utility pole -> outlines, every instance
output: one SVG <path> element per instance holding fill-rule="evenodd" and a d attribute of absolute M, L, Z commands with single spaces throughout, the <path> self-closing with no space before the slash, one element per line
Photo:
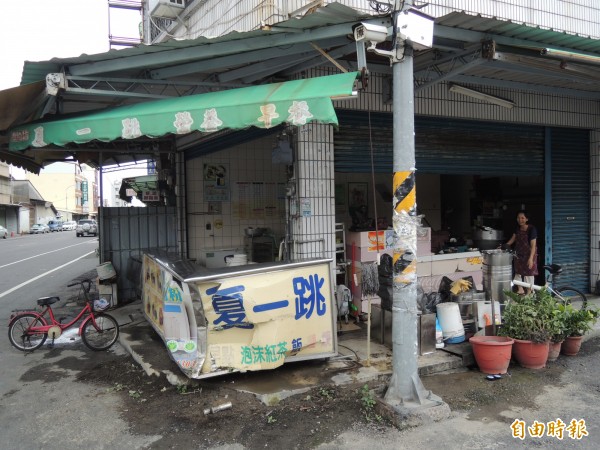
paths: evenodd
<path fill-rule="evenodd" d="M 417 296 L 416 253 L 418 220 L 416 216 L 415 149 L 414 112 L 413 47 L 410 41 L 401 35 L 398 21 L 402 13 L 412 8 L 413 0 L 396 0 L 392 14 L 392 29 L 393 49 L 390 57 L 393 73 L 393 223 L 396 239 L 393 257 L 393 298 L 392 311 L 393 373 L 383 400 L 403 422 L 407 419 L 413 424 L 449 416 L 449 406 L 440 398 L 424 388 L 418 373 Z"/>

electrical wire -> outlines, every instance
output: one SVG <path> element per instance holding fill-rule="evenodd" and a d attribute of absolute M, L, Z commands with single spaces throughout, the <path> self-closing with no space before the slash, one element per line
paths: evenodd
<path fill-rule="evenodd" d="M 384 2 L 376 0 L 369 0 L 369 4 L 371 8 L 379 14 L 386 15 L 384 14 L 389 14 L 392 10 L 393 5 L 389 2 Z"/>

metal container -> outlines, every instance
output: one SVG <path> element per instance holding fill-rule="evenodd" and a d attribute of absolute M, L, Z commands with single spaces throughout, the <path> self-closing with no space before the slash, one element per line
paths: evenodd
<path fill-rule="evenodd" d="M 481 250 L 485 250 L 494 249 L 501 245 L 503 241 L 503 231 L 499 230 L 492 229 L 487 227 L 480 227 L 475 230 L 473 237 L 474 244 Z"/>
<path fill-rule="evenodd" d="M 482 250 L 483 260 L 483 264 L 490 266 L 512 266 L 512 262 L 514 255 L 510 252 L 498 249 Z"/>
<path fill-rule="evenodd" d="M 504 291 L 511 291 L 512 269 L 512 264 L 513 254 L 502 250 L 487 250 L 481 252 L 483 256 L 483 264 L 482 268 L 483 278 L 483 286 L 489 300 L 496 301 L 503 303 L 505 298 Z"/>

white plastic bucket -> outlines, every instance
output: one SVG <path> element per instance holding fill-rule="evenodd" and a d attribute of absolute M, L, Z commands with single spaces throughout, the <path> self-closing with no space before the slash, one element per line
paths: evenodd
<path fill-rule="evenodd" d="M 116 272 L 111 262 L 106 262 L 96 267 L 96 269 L 98 276 L 100 280 L 105 280 L 110 279 L 114 277 L 116 277 Z"/>
<path fill-rule="evenodd" d="M 458 304 L 454 302 L 448 302 L 444 303 L 440 303 L 436 306 L 437 310 L 437 317 L 441 327 L 444 340 L 451 340 L 450 343 L 456 343 L 464 341 L 464 328 Z"/>

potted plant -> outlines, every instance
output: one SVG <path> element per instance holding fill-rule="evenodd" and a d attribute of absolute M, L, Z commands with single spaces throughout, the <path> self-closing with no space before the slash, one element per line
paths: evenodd
<path fill-rule="evenodd" d="M 551 333 L 548 361 L 555 361 L 558 357 L 560 353 L 562 345 L 568 333 L 567 327 L 567 323 L 569 316 L 570 305 L 565 305 L 557 301 L 550 323 Z"/>
<path fill-rule="evenodd" d="M 514 339 L 513 350 L 513 356 L 520 365 L 527 368 L 537 369 L 545 367 L 548 357 L 550 340 L 560 329 L 559 324 L 560 320 L 557 313 L 558 309 L 556 301 L 546 289 L 542 289 L 523 296 L 508 291 L 504 292 L 508 300 L 504 312 L 502 326 L 499 331 L 500 335 L 507 336 Z"/>
<path fill-rule="evenodd" d="M 577 354 L 581 346 L 583 335 L 587 332 L 591 330 L 598 319 L 599 315 L 599 311 L 594 308 L 585 309 L 578 310 L 574 309 L 569 305 L 567 305 L 566 333 L 566 337 L 561 350 L 562 353 L 568 356 L 573 356 Z"/>

